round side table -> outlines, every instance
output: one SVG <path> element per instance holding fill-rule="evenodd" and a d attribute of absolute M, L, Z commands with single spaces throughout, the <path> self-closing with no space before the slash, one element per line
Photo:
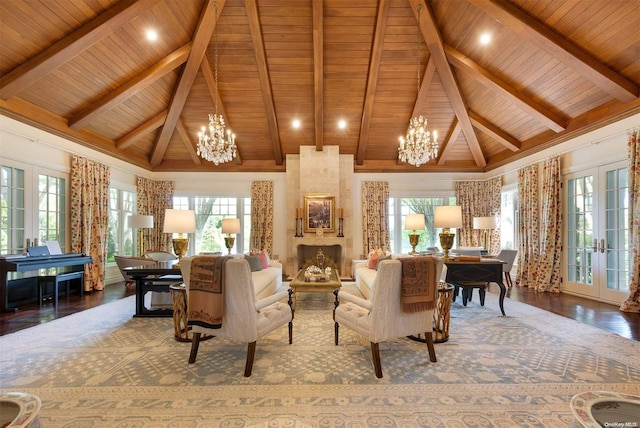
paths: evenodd
<path fill-rule="evenodd" d="M 438 290 L 435 308 L 433 312 L 433 330 L 432 334 L 434 343 L 441 343 L 449 341 L 450 309 L 452 300 L 454 287 L 450 284 L 438 285 Z M 427 340 L 419 334 L 419 335 L 408 336 L 410 339 L 424 343 Z"/>
<path fill-rule="evenodd" d="M 177 341 L 186 342 L 191 342 L 191 338 L 189 334 L 190 329 L 187 324 L 188 319 L 187 314 L 187 303 L 186 288 L 184 284 L 174 284 L 169 286 L 169 288 L 173 303 L 173 312 L 174 336 Z"/>

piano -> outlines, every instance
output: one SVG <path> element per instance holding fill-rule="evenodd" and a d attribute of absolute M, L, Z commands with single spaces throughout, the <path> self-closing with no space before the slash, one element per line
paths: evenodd
<path fill-rule="evenodd" d="M 0 256 L 0 312 L 13 312 L 18 310 L 9 306 L 9 290 L 10 272 L 26 272 L 35 271 L 34 275 L 25 275 L 37 277 L 39 269 L 66 267 L 75 267 L 74 270 L 82 270 L 85 265 L 92 262 L 92 257 L 80 253 L 74 254 L 61 254 L 41 256 L 8 255 Z"/>

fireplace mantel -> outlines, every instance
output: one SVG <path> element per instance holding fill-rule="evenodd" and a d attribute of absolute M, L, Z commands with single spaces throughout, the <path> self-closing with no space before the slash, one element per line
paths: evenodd
<path fill-rule="evenodd" d="M 346 237 L 318 236 L 309 236 L 307 237 L 295 237 L 291 238 L 292 248 L 291 254 L 293 255 L 293 272 L 298 272 L 299 269 L 297 257 L 297 250 L 300 245 L 311 246 L 330 246 L 339 245 L 341 248 L 341 260 L 336 260 L 336 263 L 339 267 L 341 274 L 344 274 L 345 270 L 346 250 Z"/>

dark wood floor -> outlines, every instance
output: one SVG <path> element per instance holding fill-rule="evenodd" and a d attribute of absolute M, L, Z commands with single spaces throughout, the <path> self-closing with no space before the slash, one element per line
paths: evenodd
<path fill-rule="evenodd" d="M 525 303 L 617 334 L 623 337 L 640 341 L 640 314 L 635 314 L 620 312 L 617 306 L 565 294 L 538 293 L 527 288 L 514 287 L 508 291 L 507 298 Z M 49 303 L 40 308 L 36 305 L 25 306 L 15 313 L 0 313 L 0 336 L 21 330 L 119 299 L 135 294 L 134 290 L 125 288 L 123 283 L 108 285 L 104 291 L 99 292 L 85 293 L 82 297 L 72 294 L 69 298 L 60 297 L 59 306 L 57 310 Z M 490 292 L 496 292 L 497 288 L 494 284 Z M 508 300 L 504 304 L 508 309 Z"/>

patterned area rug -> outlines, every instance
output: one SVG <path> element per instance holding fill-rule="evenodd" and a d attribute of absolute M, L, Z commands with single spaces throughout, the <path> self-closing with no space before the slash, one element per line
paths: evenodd
<path fill-rule="evenodd" d="M 294 323 L 294 345 L 287 345 L 287 328 L 282 328 L 258 342 L 253 374 L 250 378 L 243 377 L 247 345 L 216 338 L 202 343 L 195 365 L 186 364 L 191 344 L 174 341 L 171 318 L 133 318 L 135 300 L 131 297 L 0 338 L 0 391 L 24 391 L 42 398 L 41 420 L 44 427 L 339 427 L 568 427 L 573 419 L 569 405 L 572 395 L 586 391 L 606 390 L 640 394 L 640 343 L 507 299 L 504 306 L 508 317 L 500 317 L 496 295 L 488 292 L 484 308 L 474 301 L 466 307 L 453 303 L 450 341 L 436 345 L 437 363 L 430 363 L 425 345 L 405 338 L 380 345 L 384 379 L 375 379 L 369 344 L 349 329 L 341 329 L 340 346 L 334 346 L 331 294 L 300 293 Z"/>

